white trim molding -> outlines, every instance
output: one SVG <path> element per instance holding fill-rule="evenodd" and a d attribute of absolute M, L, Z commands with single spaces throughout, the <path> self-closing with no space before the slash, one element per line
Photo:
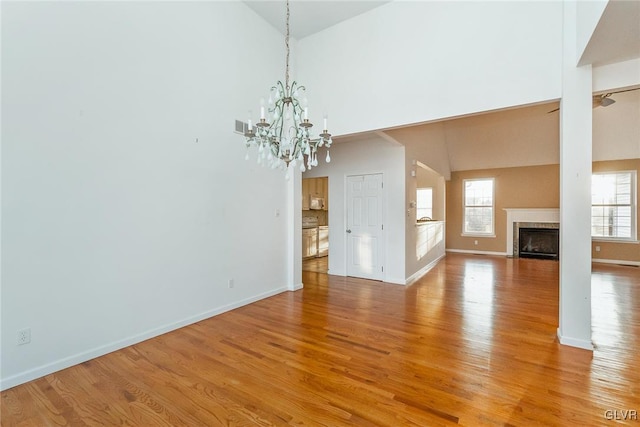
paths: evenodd
<path fill-rule="evenodd" d="M 571 337 L 563 336 L 561 332 L 559 327 L 557 330 L 557 336 L 560 344 L 573 347 L 579 348 L 590 351 L 594 351 L 594 347 L 591 341 Z"/>
<path fill-rule="evenodd" d="M 16 374 L 9 377 L 0 379 L 0 392 L 13 387 L 84 362 L 161 335 L 218 315 L 226 312 L 287 291 L 286 287 L 281 287 L 244 299 L 221 306 L 190 317 L 155 328 L 139 334 L 116 341 L 61 359 Z"/>
<path fill-rule="evenodd" d="M 505 252 L 483 251 L 475 250 L 470 250 L 450 249 L 446 249 L 446 252 L 457 253 L 471 254 L 480 255 L 503 256 L 505 256 L 508 254 Z"/>
<path fill-rule="evenodd" d="M 297 283 L 299 284 L 295 284 L 292 286 L 287 286 L 287 290 L 290 291 L 296 291 L 301 289 L 305 286 L 304 285 L 303 283 Z"/>
<path fill-rule="evenodd" d="M 514 237 L 513 232 L 514 223 L 519 222 L 543 222 L 560 223 L 560 217 L 559 208 L 504 208 L 503 210 L 507 212 L 507 216 L 506 227 L 507 227 L 506 242 L 507 256 L 513 256 L 513 241 Z"/>
<path fill-rule="evenodd" d="M 438 257 L 412 275 L 406 279 L 405 284 L 407 286 L 411 285 L 422 277 L 430 271 L 440 260 L 446 256 L 445 252 Z"/>
<path fill-rule="evenodd" d="M 600 263 L 609 264 L 622 265 L 627 266 L 640 267 L 640 262 L 638 261 L 617 260 L 607 259 L 595 259 L 596 258 L 592 259 L 593 264 L 594 263 Z"/>

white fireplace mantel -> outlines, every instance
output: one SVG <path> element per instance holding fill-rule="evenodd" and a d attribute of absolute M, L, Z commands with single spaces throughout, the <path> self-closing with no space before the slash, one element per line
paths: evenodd
<path fill-rule="evenodd" d="M 506 223 L 507 231 L 506 242 L 507 256 L 513 256 L 513 227 L 515 222 L 542 222 L 559 223 L 560 221 L 559 208 L 506 208 L 503 210 L 507 212 L 507 219 Z"/>

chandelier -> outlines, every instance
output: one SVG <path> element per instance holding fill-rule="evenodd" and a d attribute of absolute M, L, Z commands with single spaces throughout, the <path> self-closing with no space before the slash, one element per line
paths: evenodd
<path fill-rule="evenodd" d="M 290 32 L 289 21 L 290 15 L 289 0 L 286 1 L 286 34 L 285 38 L 286 52 L 286 61 L 285 84 L 279 81 L 271 88 L 266 107 L 264 97 L 260 104 L 260 117 L 258 122 L 253 125 L 250 112 L 245 133 L 247 152 L 245 159 L 249 159 L 249 150 L 250 146 L 256 146 L 258 151 L 257 162 L 262 165 L 274 168 L 286 169 L 286 178 L 289 179 L 291 169 L 295 168 L 299 163 L 301 172 L 318 165 L 317 155 L 319 148 L 326 146 L 326 163 L 330 162 L 329 148 L 332 142 L 331 135 L 327 129 L 327 117 L 325 113 L 323 121 L 323 131 L 315 138 L 312 133 L 313 124 L 309 120 L 309 112 L 308 103 L 305 93 L 305 87 L 294 81 L 290 84 L 289 73 L 289 61 L 290 53 L 289 40 Z"/>

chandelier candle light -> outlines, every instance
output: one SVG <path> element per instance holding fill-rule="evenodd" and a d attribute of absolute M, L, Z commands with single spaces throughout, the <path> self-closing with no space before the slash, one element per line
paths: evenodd
<path fill-rule="evenodd" d="M 296 167 L 299 161 L 301 172 L 318 165 L 317 156 L 318 149 L 325 146 L 327 150 L 326 163 L 330 162 L 329 148 L 332 142 L 331 135 L 327 129 L 327 114 L 324 115 L 323 130 L 317 137 L 313 137 L 311 130 L 313 126 L 308 117 L 309 113 L 308 103 L 305 93 L 305 87 L 300 85 L 295 81 L 289 84 L 289 58 L 290 54 L 289 41 L 290 30 L 289 25 L 289 0 L 286 1 L 286 34 L 285 38 L 286 52 L 286 63 L 285 84 L 279 81 L 271 88 L 265 112 L 265 100 L 261 99 L 259 121 L 253 126 L 250 112 L 245 133 L 247 152 L 245 159 L 249 158 L 249 148 L 254 144 L 258 150 L 258 164 L 287 170 L 286 179 L 290 178 L 290 170 Z M 269 115 L 269 121 L 267 121 L 266 111 Z"/>

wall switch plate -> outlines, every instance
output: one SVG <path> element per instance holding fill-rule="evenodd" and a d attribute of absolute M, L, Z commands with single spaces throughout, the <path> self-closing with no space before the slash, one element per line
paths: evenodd
<path fill-rule="evenodd" d="M 18 345 L 22 345 L 30 343 L 31 339 L 31 329 L 29 328 L 23 328 L 25 329 L 18 330 L 17 333 L 17 343 Z"/>
<path fill-rule="evenodd" d="M 229 288 L 233 288 L 234 286 L 234 279 L 229 279 L 228 282 L 228 286 Z"/>

